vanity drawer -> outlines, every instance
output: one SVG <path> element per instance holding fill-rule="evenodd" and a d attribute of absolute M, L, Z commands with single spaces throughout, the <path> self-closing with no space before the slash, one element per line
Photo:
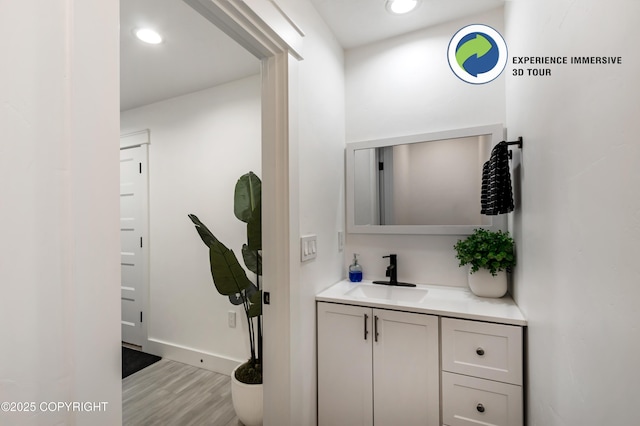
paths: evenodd
<path fill-rule="evenodd" d="M 513 385 L 446 372 L 442 372 L 442 394 L 443 424 L 450 426 L 469 426 L 476 425 L 491 426 L 523 426 L 522 387 Z"/>
<path fill-rule="evenodd" d="M 522 385 L 522 327 L 448 318 L 442 318 L 441 324 L 442 338 L 442 370 L 518 385 Z"/>

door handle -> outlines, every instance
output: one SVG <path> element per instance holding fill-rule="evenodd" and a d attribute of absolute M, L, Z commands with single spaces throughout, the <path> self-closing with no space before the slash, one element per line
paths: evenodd
<path fill-rule="evenodd" d="M 379 335 L 378 330 L 378 316 L 374 316 L 374 341 L 377 342 L 378 340 Z"/>
<path fill-rule="evenodd" d="M 368 315 L 366 314 L 364 314 L 364 340 L 367 340 L 368 331 L 367 327 L 368 319 Z"/>

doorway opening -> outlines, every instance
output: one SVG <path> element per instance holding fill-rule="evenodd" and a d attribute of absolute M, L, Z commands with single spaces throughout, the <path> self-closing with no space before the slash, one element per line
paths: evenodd
<path fill-rule="evenodd" d="M 289 296 L 290 276 L 295 275 L 296 264 L 291 263 L 292 254 L 290 236 L 298 232 L 290 218 L 297 218 L 297 205 L 290 203 L 290 150 L 295 150 L 295 138 L 291 138 L 290 129 L 296 125 L 289 121 L 289 98 L 294 96 L 290 91 L 290 87 L 296 87 L 296 60 L 302 58 L 268 26 L 247 4 L 213 0 L 184 0 L 194 9 L 209 21 L 229 35 L 260 61 L 261 121 L 261 141 L 263 247 L 263 289 L 271 294 L 271 304 L 263 309 L 265 342 L 265 401 L 265 423 L 270 421 L 276 424 L 286 424 L 291 411 L 289 406 L 290 382 L 290 313 Z M 187 358 L 193 354 L 192 347 L 171 346 L 171 350 L 164 346 L 171 356 L 183 356 Z M 299 29 L 292 26 L 300 41 L 293 44 L 300 47 L 302 34 Z M 153 317 L 154 295 L 152 290 L 150 297 L 151 311 L 149 315 Z M 283 22 L 292 24 L 280 9 L 273 11 L 285 18 Z M 264 1 L 265 7 L 277 7 L 273 3 Z M 155 331 L 153 324 L 149 331 L 151 337 Z M 154 163 L 150 160 L 150 170 L 154 170 Z M 175 135 L 176 140 L 181 140 L 183 135 Z M 166 121 L 171 122 L 174 117 L 168 116 Z M 177 335 L 180 331 L 175 329 L 170 331 Z M 201 114 L 194 114 L 193 119 L 199 118 Z M 221 168 L 226 164 L 223 156 Z M 150 136 L 155 141 L 153 129 Z M 183 187 L 175 192 L 180 195 Z M 153 231 L 154 223 L 152 219 L 150 223 Z M 153 251 L 150 256 L 153 262 Z"/>
<path fill-rule="evenodd" d="M 132 173 L 137 176 L 138 168 L 148 174 L 148 195 L 139 204 L 148 209 L 149 239 L 129 238 L 130 226 L 121 225 L 122 243 L 123 341 L 137 345 L 148 352 L 191 363 L 192 353 L 197 354 L 199 366 L 226 373 L 233 361 L 244 356 L 245 344 L 241 320 L 236 328 L 228 327 L 227 316 L 236 309 L 215 293 L 208 270 L 208 258 L 187 216 L 195 212 L 214 229 L 222 229 L 222 237 L 239 253 L 245 231 L 233 216 L 233 185 L 238 177 L 249 171 L 261 174 L 261 92 L 260 61 L 186 4 L 172 0 L 141 0 L 121 3 L 121 133 L 147 134 L 147 144 L 135 143 L 120 152 L 125 155 L 148 148 L 148 167 L 142 167 L 142 162 L 121 161 L 123 174 L 127 165 L 134 165 Z M 161 45 L 147 45 L 134 38 L 134 30 L 143 26 L 153 27 L 164 36 Z M 135 277 L 131 272 L 134 249 L 147 250 L 149 261 Z M 143 281 L 147 274 L 149 285 L 140 297 L 133 297 L 136 281 Z M 120 209 L 129 209 L 131 191 L 123 191 Z M 126 213 L 122 219 L 130 223 L 133 215 Z"/>

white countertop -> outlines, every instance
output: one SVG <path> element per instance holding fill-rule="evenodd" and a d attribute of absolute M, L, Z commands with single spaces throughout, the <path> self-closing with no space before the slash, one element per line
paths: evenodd
<path fill-rule="evenodd" d="M 442 316 L 485 321 L 522 326 L 526 326 L 527 322 L 518 307 L 509 295 L 497 299 L 478 297 L 465 288 L 430 285 L 417 285 L 416 288 L 427 290 L 427 294 L 420 303 L 406 302 L 395 302 L 384 299 L 380 299 L 356 297 L 347 293 L 361 284 L 374 285 L 369 281 L 364 280 L 360 283 L 353 283 L 344 279 L 315 296 L 317 301 L 329 302 L 405 311 L 419 313 L 432 314 Z"/>

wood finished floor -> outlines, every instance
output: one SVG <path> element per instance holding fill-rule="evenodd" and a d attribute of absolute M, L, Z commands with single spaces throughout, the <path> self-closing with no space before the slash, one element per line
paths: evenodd
<path fill-rule="evenodd" d="M 243 426 L 236 416 L 232 405 L 230 380 L 228 376 L 165 359 L 164 359 L 123 379 L 123 426 L 149 426 L 153 425 L 172 426 Z"/>

